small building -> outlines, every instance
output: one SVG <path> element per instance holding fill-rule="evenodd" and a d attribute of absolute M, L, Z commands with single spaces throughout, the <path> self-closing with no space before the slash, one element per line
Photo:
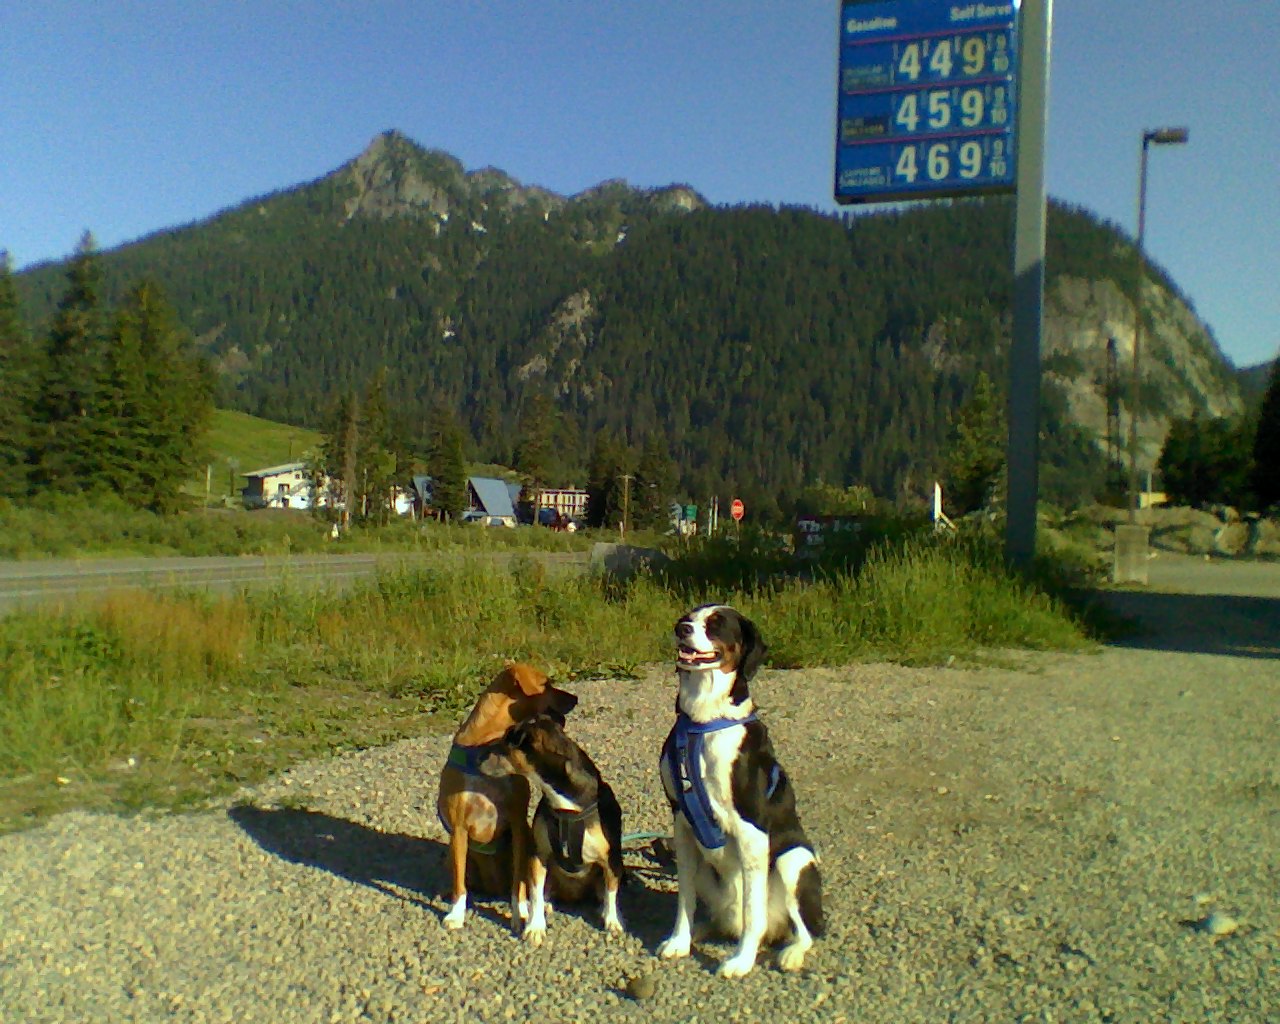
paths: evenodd
<path fill-rule="evenodd" d="M 298 461 L 264 468 L 241 474 L 248 482 L 240 491 L 244 505 L 249 508 L 275 508 L 310 509 L 317 503 L 314 484 L 305 462 Z M 328 504 L 328 489 L 326 480 L 318 504 L 322 506 Z"/>
<path fill-rule="evenodd" d="M 588 502 L 588 491 L 573 487 L 565 488 L 543 488 L 540 492 L 541 507 L 554 509 L 564 520 L 580 519 L 585 516 Z"/>
<path fill-rule="evenodd" d="M 469 512 L 479 511 L 490 517 L 498 517 L 510 520 L 513 525 L 516 521 L 516 511 L 506 482 L 496 478 L 469 477 L 467 487 Z"/>

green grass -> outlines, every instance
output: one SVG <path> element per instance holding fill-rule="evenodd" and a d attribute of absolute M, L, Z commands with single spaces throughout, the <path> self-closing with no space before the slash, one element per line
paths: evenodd
<path fill-rule="evenodd" d="M 205 444 L 209 452 L 207 481 L 210 501 L 219 502 L 231 497 L 236 498 L 244 482 L 237 474 L 301 459 L 318 447 L 322 436 L 316 431 L 275 422 L 231 410 L 215 410 Z M 203 469 L 183 486 L 184 491 L 203 503 L 206 493 L 206 473 Z"/>
<path fill-rule="evenodd" d="M 868 544 L 856 570 L 816 567 L 807 579 L 776 573 L 772 553 L 748 579 L 732 586 L 697 580 L 689 568 L 706 562 L 708 547 L 696 545 L 663 577 L 642 575 L 627 581 L 550 574 L 534 559 L 517 557 L 505 571 L 473 561 L 432 569 L 404 564 L 346 591 L 308 590 L 287 584 L 234 597 L 133 591 L 75 611 L 10 614 L 0 625 L 0 827 L 18 828 L 64 808 L 182 807 L 311 757 L 451 726 L 506 658 L 531 660 L 564 680 L 585 676 L 625 677 L 670 656 L 670 624 L 696 599 L 732 602 L 759 623 L 770 646 L 769 665 L 788 668 L 882 659 L 924 664 L 995 648 L 1077 648 L 1090 644 L 1087 628 L 1061 596 L 1057 568 L 1029 580 L 1007 573 L 989 537 L 946 540 L 915 534 Z M 519 531 L 472 530 L 487 540 Z"/>

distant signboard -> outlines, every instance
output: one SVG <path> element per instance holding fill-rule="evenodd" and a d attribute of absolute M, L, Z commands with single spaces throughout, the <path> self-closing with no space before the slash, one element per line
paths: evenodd
<path fill-rule="evenodd" d="M 841 11 L 835 182 L 835 200 L 845 204 L 1014 191 L 1017 7 L 1014 2 L 952 3 L 935 0 L 871 0 L 843 3 Z"/>
<path fill-rule="evenodd" d="M 863 517 L 855 515 L 830 515 L 802 514 L 795 518 L 795 549 L 798 554 L 813 553 L 821 547 L 827 539 L 834 537 L 854 537 L 863 530 Z"/>

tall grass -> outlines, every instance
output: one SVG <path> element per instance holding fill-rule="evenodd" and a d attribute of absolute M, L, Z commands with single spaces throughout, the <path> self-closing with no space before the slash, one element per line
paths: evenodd
<path fill-rule="evenodd" d="M 714 546 L 694 548 L 663 575 L 642 575 L 626 580 L 552 574 L 534 557 L 515 557 L 503 571 L 479 559 L 433 568 L 410 562 L 342 591 L 281 585 L 232 597 L 132 591 L 74 612 L 8 615 L 0 623 L 0 778 L 0 818 L 11 821 L 71 803 L 175 803 L 191 792 L 211 792 L 337 747 L 377 743 L 421 730 L 434 713 L 450 724 L 506 659 L 530 660 L 562 678 L 627 675 L 670 656 L 671 623 L 690 604 L 710 599 L 735 604 L 762 626 L 775 668 L 841 663 L 870 658 L 923 662 L 988 647 L 1072 647 L 1087 643 L 1085 632 L 1061 602 L 1041 585 L 1006 572 L 997 547 L 982 537 L 950 541 L 918 536 L 885 538 L 867 545 L 856 573 L 818 564 L 798 578 L 766 543 L 739 556 L 730 578 L 699 581 L 698 574 L 723 563 Z"/>

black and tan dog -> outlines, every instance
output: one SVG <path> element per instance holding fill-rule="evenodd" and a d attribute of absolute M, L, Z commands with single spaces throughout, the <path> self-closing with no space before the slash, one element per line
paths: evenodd
<path fill-rule="evenodd" d="M 676 623 L 678 693 L 676 705 L 677 719 L 664 745 L 660 764 L 663 785 L 673 813 L 678 882 L 678 908 L 675 927 L 657 951 L 664 959 L 689 955 L 696 903 L 707 906 L 714 931 L 739 940 L 738 948 L 717 970 L 722 977 L 742 977 L 752 970 L 761 944 L 786 941 L 777 958 L 782 970 L 799 970 L 814 938 L 824 930 L 821 884 L 815 854 L 798 819 L 794 791 L 751 701 L 748 683 L 762 663 L 766 648 L 755 626 L 737 611 L 724 605 L 706 605 L 691 610 Z"/>
<path fill-rule="evenodd" d="M 502 778 L 481 774 L 477 765 L 501 746 L 510 728 L 541 714 L 566 715 L 577 703 L 577 697 L 554 686 L 545 673 L 525 663 L 510 663 L 493 679 L 457 732 L 440 777 L 437 812 L 450 837 L 448 857 L 452 884 L 452 907 L 442 922 L 446 928 L 461 929 L 466 917 L 468 885 L 493 896 L 510 891 L 512 928 L 518 929 L 521 918 L 527 916 L 527 863 L 530 846 L 528 819 L 530 783 L 520 774 Z"/>
<path fill-rule="evenodd" d="M 622 859 L 622 812 L 613 792 L 587 753 L 567 736 L 559 720 L 542 714 L 510 729 L 503 743 L 480 763 L 481 774 L 497 779 L 516 771 L 540 790 L 542 795 L 533 819 L 533 852 L 529 862 L 530 914 L 522 937 L 536 946 L 542 944 L 546 933 L 547 892 L 557 902 L 579 902 L 594 894 L 601 900 L 604 930 L 613 935 L 624 931 L 618 910 L 618 891 L 624 875 Z"/>

